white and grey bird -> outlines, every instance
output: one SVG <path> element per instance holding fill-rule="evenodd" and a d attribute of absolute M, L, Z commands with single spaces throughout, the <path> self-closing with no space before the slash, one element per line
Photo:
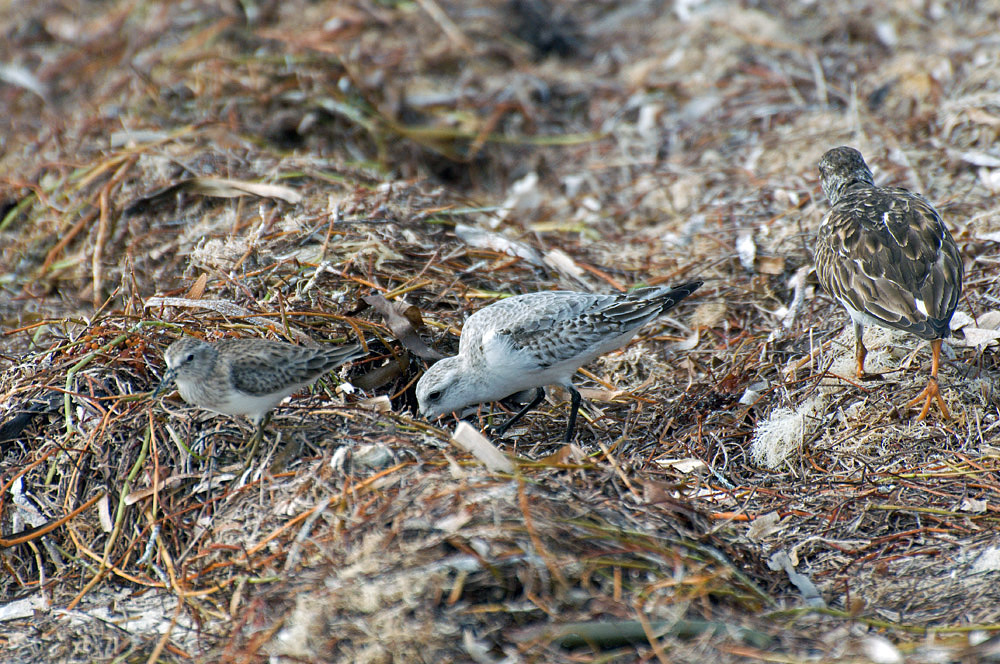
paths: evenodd
<path fill-rule="evenodd" d="M 571 410 L 564 440 L 572 439 L 581 398 L 570 379 L 579 368 L 601 355 L 624 346 L 641 327 L 670 309 L 702 285 L 702 281 L 694 281 L 674 288 L 650 287 L 613 295 L 565 291 L 554 291 L 526 294 L 501 300 L 476 312 L 466 321 L 461 334 L 458 355 L 440 360 L 429 368 L 417 383 L 416 394 L 420 411 L 425 417 L 434 418 L 470 405 L 499 400 L 522 391 L 535 389 L 534 399 L 496 431 L 500 436 L 543 399 L 546 385 L 562 385 L 571 394 Z"/>
<path fill-rule="evenodd" d="M 169 346 L 164 354 L 168 370 L 153 394 L 154 398 L 164 388 L 175 382 L 181 397 L 188 403 L 220 414 L 248 416 L 256 427 L 250 457 L 255 452 L 262 436 L 264 425 L 271 412 L 282 400 L 314 382 L 329 371 L 367 354 L 358 344 L 336 348 L 304 347 L 282 342 L 251 338 L 229 339 L 211 343 L 192 337 L 184 337 Z"/>
<path fill-rule="evenodd" d="M 823 287 L 846 308 L 852 320 L 856 339 L 856 372 L 859 379 L 866 378 L 864 367 L 867 350 L 863 342 L 864 325 L 875 325 L 905 331 L 931 342 L 932 356 L 931 374 L 926 388 L 908 403 L 907 408 L 923 402 L 918 421 L 926 418 L 932 401 L 936 401 L 944 418 L 949 420 L 950 414 L 940 394 L 937 378 L 942 339 L 950 335 L 950 322 L 962 291 L 963 265 L 957 245 L 934 207 L 922 197 L 902 188 L 876 186 L 871 171 L 858 150 L 843 146 L 827 151 L 818 162 L 822 188 L 831 205 L 821 224 L 815 252 L 816 271 Z"/>

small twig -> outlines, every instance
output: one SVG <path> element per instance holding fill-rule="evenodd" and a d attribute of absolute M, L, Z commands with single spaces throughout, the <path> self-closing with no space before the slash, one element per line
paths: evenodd
<path fill-rule="evenodd" d="M 72 387 L 76 373 L 85 367 L 98 355 L 104 353 L 123 342 L 128 338 L 128 334 L 123 333 L 100 348 L 89 353 L 67 371 L 64 396 L 64 416 L 66 423 L 66 430 L 67 438 L 73 434 L 72 402 L 71 398 L 74 393 Z"/>
<path fill-rule="evenodd" d="M 628 477 L 623 471 L 617 461 L 603 441 L 598 440 L 599 446 L 605 458 L 633 496 L 637 503 L 642 503 L 642 497 L 634 487 Z"/>
<path fill-rule="evenodd" d="M 535 550 L 544 561 L 548 569 L 561 588 L 565 589 L 569 586 L 556 561 L 552 555 L 544 546 L 533 523 L 523 479 L 518 480 L 518 502 L 527 532 Z"/>
<path fill-rule="evenodd" d="M 109 568 L 108 561 L 112 549 L 122 529 L 126 508 L 125 499 L 129 492 L 132 483 L 144 464 L 151 440 L 151 429 L 147 427 L 143 443 L 136 460 L 122 487 L 114 527 L 107 540 L 99 570 L 71 602 L 67 605 L 66 610 L 73 610 L 87 593 L 102 580 Z"/>
<path fill-rule="evenodd" d="M 431 17 L 435 21 L 450 40 L 457 46 L 470 55 L 474 50 L 472 44 L 456 24 L 451 20 L 440 6 L 435 0 L 417 0 L 417 2 Z"/>
<path fill-rule="evenodd" d="M 147 659 L 147 664 L 155 664 L 161 661 L 160 656 L 167 645 L 170 636 L 175 628 L 182 609 L 186 604 L 182 601 L 177 601 L 174 612 L 168 627 L 164 632 Z"/>
<path fill-rule="evenodd" d="M 92 210 L 83 215 L 47 254 L 43 263 L 38 272 L 39 276 L 44 276 L 55 260 L 63 250 L 79 233 L 85 226 L 97 216 L 96 211 Z"/>
<path fill-rule="evenodd" d="M 670 660 L 659 642 L 652 625 L 647 617 L 644 613 L 642 606 L 634 606 L 634 612 L 638 621 L 642 628 L 648 642 L 657 658 L 661 664 L 668 664 Z"/>
<path fill-rule="evenodd" d="M 101 266 L 104 245 L 107 240 L 109 208 L 108 200 L 109 192 L 112 182 L 108 182 L 101 190 L 99 196 L 99 208 L 97 236 L 94 243 L 93 253 L 91 258 L 92 266 L 92 303 L 95 308 L 100 306 L 103 283 L 103 273 Z"/>
<path fill-rule="evenodd" d="M 0 548 L 5 548 L 29 542 L 45 535 L 68 522 L 68 521 L 92 506 L 103 497 L 104 493 L 103 491 L 82 505 L 59 519 L 48 523 L 42 526 L 31 528 L 20 533 L 16 536 L 9 539 L 0 537 Z"/>
<path fill-rule="evenodd" d="M 283 570 L 287 575 L 297 563 L 299 555 L 299 551 L 303 542 L 307 539 L 314 523 L 323 515 L 333 502 L 338 499 L 336 496 L 331 496 L 316 504 L 311 512 L 305 520 L 302 526 L 294 538 L 287 554 Z"/>

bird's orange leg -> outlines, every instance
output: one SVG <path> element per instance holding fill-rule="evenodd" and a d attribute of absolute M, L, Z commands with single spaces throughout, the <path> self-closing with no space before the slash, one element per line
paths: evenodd
<path fill-rule="evenodd" d="M 859 337 L 858 335 L 856 343 L 856 372 L 858 380 L 864 380 L 866 376 L 864 368 L 864 365 L 867 354 L 867 350 L 860 335 Z"/>
<path fill-rule="evenodd" d="M 863 327 L 857 323 L 854 323 L 854 331 L 856 339 L 856 375 L 858 380 L 862 381 L 878 379 L 881 376 L 878 374 L 868 374 L 865 372 L 864 365 L 868 352 L 863 342 Z"/>
<path fill-rule="evenodd" d="M 925 389 L 913 399 L 906 404 L 907 409 L 912 407 L 923 400 L 923 406 L 921 411 L 915 421 L 921 421 L 927 417 L 932 401 L 936 400 L 941 411 L 943 419 L 948 420 L 951 416 L 940 394 L 937 377 L 942 339 L 936 339 L 931 342 L 932 354 L 932 363 L 931 376 Z"/>

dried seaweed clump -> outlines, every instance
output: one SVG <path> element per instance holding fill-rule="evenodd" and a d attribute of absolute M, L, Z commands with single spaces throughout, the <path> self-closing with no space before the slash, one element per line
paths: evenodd
<path fill-rule="evenodd" d="M 752 462 L 773 469 L 779 467 L 793 452 L 800 448 L 807 435 L 814 431 L 820 421 L 819 417 L 823 410 L 824 398 L 818 394 L 805 401 L 796 408 L 780 407 L 773 410 L 770 415 L 756 426 L 750 447 Z"/>

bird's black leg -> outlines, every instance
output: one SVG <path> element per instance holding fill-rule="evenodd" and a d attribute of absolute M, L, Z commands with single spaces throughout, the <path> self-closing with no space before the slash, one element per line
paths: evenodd
<path fill-rule="evenodd" d="M 571 396 L 571 408 L 569 420 L 564 440 L 565 444 L 571 442 L 573 437 L 577 417 L 581 402 L 581 395 L 573 386 L 567 386 Z"/>
<path fill-rule="evenodd" d="M 505 423 L 496 430 L 495 435 L 498 437 L 502 437 L 508 429 L 532 409 L 536 407 L 544 398 L 545 392 L 543 387 L 537 387 L 534 398 Z"/>
<path fill-rule="evenodd" d="M 262 441 L 264 429 L 271 420 L 271 414 L 269 411 L 266 415 L 259 419 L 254 419 L 255 431 L 250 441 L 250 450 L 245 460 L 243 468 L 245 470 L 250 467 Z"/>

